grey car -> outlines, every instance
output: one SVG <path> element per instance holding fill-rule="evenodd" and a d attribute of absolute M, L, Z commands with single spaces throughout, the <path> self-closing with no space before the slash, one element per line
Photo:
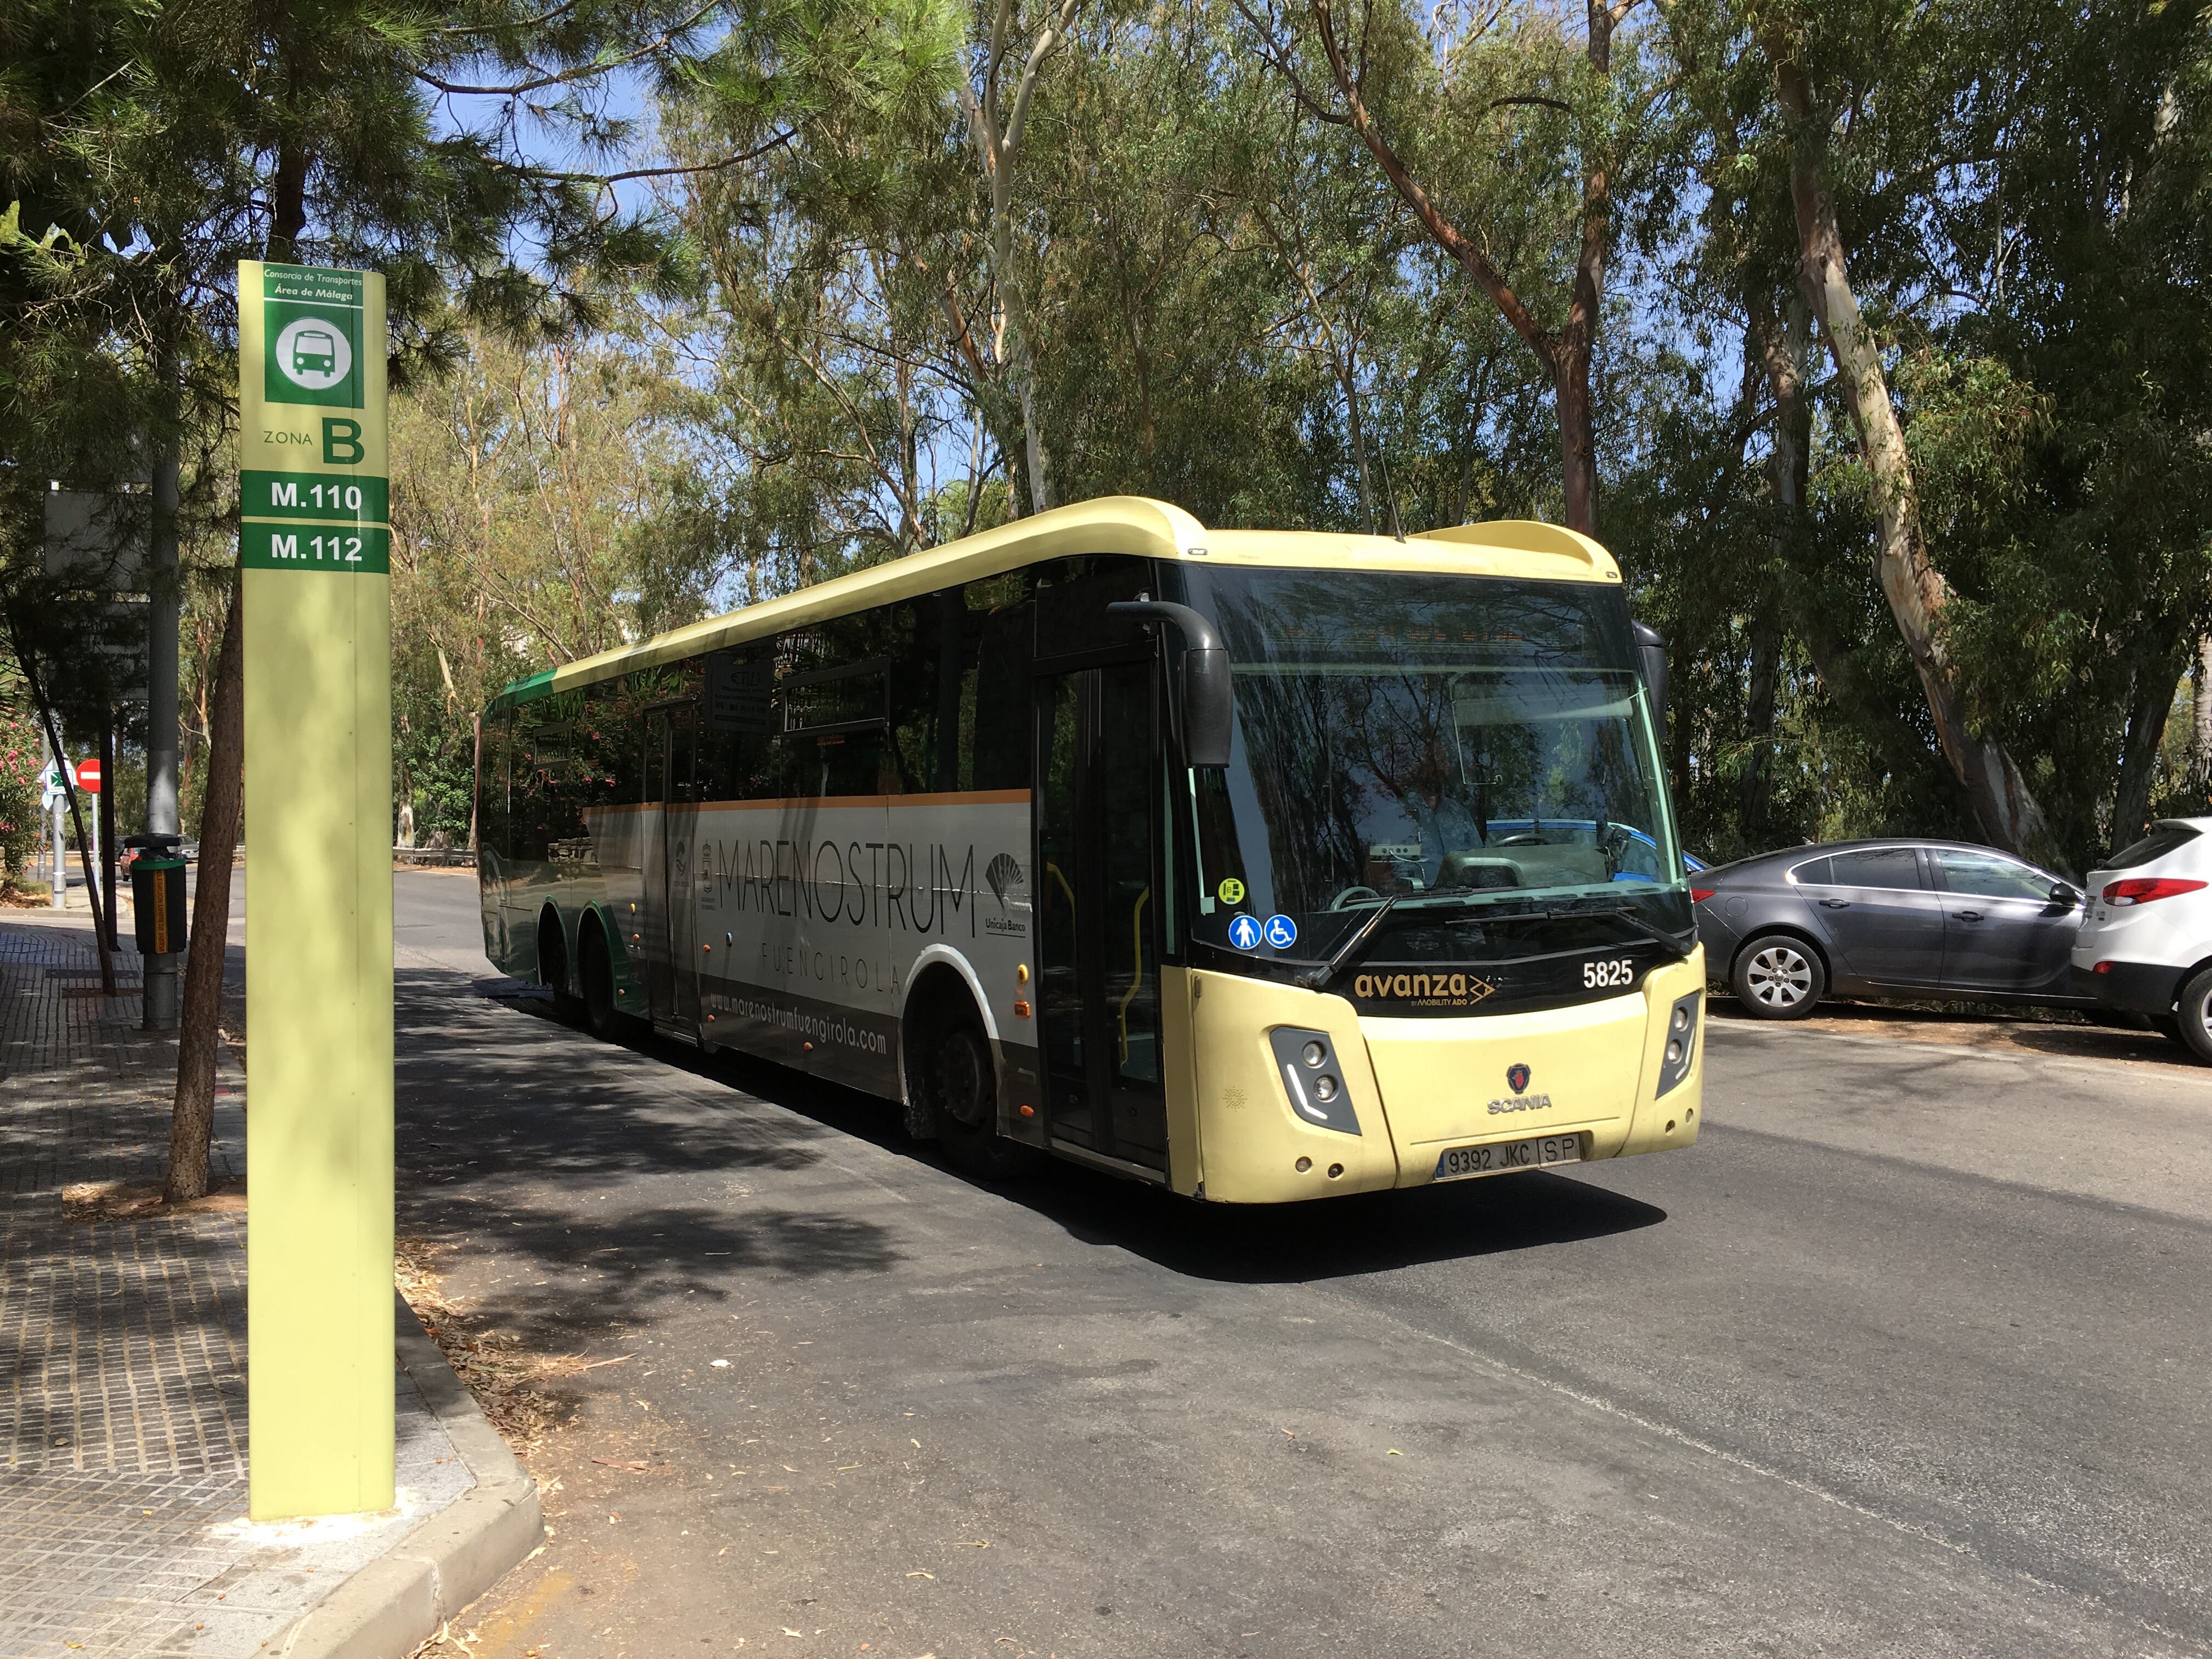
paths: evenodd
<path fill-rule="evenodd" d="M 1691 878 L 1696 920 L 1712 976 L 1727 981 L 1746 1012 L 1765 1018 L 1804 1018 L 1829 995 L 1865 999 L 1948 999 L 2081 1006 L 2069 987 L 2069 954 L 2083 913 L 2081 891 L 2057 876 L 1992 848 L 1947 842 L 1891 840 L 1807 845 L 1717 867 Z"/>

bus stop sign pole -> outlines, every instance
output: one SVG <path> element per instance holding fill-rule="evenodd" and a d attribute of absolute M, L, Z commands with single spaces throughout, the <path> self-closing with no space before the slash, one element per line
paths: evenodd
<path fill-rule="evenodd" d="M 388 497 L 386 453 L 386 314 L 380 274 L 246 261 L 240 265 L 241 571 L 245 662 L 247 1002 L 252 1046 L 247 1143 L 250 1513 L 257 1519 L 382 1510 L 394 1502 L 393 1097 Z"/>

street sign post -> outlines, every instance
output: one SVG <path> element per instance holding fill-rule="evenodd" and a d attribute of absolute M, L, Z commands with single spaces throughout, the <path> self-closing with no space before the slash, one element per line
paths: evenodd
<path fill-rule="evenodd" d="M 386 313 L 380 274 L 247 261 L 240 265 L 241 546 L 244 616 L 248 1023 L 253 1033 L 248 1165 L 250 1510 L 257 1519 L 386 1509 L 394 1499 L 393 1168 L 389 540 L 386 453 Z"/>

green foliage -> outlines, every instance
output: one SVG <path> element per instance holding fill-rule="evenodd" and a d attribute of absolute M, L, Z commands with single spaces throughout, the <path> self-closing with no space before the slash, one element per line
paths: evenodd
<path fill-rule="evenodd" d="M 0 573 L 27 566 L 39 481 L 127 478 L 169 434 L 185 453 L 187 564 L 227 562 L 229 262 L 271 246 L 273 208 L 297 182 L 301 258 L 376 264 L 392 277 L 396 381 L 395 756 L 421 829 L 465 833 L 473 712 L 506 679 L 733 605 L 1001 523 L 1030 501 L 1027 441 L 1037 439 L 1061 501 L 1122 490 L 1172 498 L 1211 523 L 1381 532 L 1563 510 L 1552 378 L 1485 294 L 1439 252 L 1347 126 L 1307 7 L 1208 0 L 1088 4 L 1037 70 L 1009 208 L 997 217 L 962 98 L 978 85 L 999 8 L 945 0 L 410 4 L 234 9 L 31 0 L 1 18 L 0 394 Z M 1548 329 L 1563 325 L 1593 234 L 1606 271 L 1594 372 L 1601 530 L 1674 653 L 1674 768 L 1692 844 L 1724 856 L 1804 837 L 1888 830 L 1975 835 L 1876 571 L 1876 503 L 1847 404 L 1797 313 L 1792 162 L 1817 153 L 1904 428 L 1928 552 L 1954 595 L 1944 625 L 1972 721 L 2018 756 L 2064 854 L 2078 868 L 2147 811 L 2203 809 L 2212 757 L 2196 749 L 2190 665 L 2212 621 L 2211 49 L 2191 9 L 2051 0 L 1689 0 L 1631 12 L 1595 55 L 1579 9 L 1347 0 L 1331 13 L 1395 151 Z M 645 141 L 598 92 L 614 64 L 645 77 L 669 166 L 644 214 L 618 212 L 592 173 Z M 187 661 L 211 661 L 220 584 L 191 588 Z M 1802 65 L 1818 108 L 1810 125 L 1783 114 L 1776 54 Z M 577 155 L 574 173 L 532 161 L 527 99 Z M 432 103 L 459 85 L 507 88 L 464 131 Z M 1802 409 L 1782 408 L 1765 363 L 1785 339 L 1804 378 Z"/>

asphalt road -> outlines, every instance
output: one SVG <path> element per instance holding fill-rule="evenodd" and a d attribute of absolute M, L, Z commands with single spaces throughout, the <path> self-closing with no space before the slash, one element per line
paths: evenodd
<path fill-rule="evenodd" d="M 2212 1073 L 2148 1056 L 2127 1065 L 1715 1022 L 1703 1138 L 1693 1151 L 1284 1211 L 1210 1209 L 1071 1169 L 1006 1191 L 978 1188 L 900 1140 L 890 1109 L 760 1066 L 592 1042 L 524 999 L 486 997 L 471 879 L 399 876 L 401 1230 L 439 1244 L 447 1293 L 539 1355 L 574 1355 L 560 1389 L 573 1416 L 532 1452 L 554 1527 L 548 1547 L 471 1613 L 476 1655 L 1104 1656 L 2197 1654 L 2212 1650 Z"/>

